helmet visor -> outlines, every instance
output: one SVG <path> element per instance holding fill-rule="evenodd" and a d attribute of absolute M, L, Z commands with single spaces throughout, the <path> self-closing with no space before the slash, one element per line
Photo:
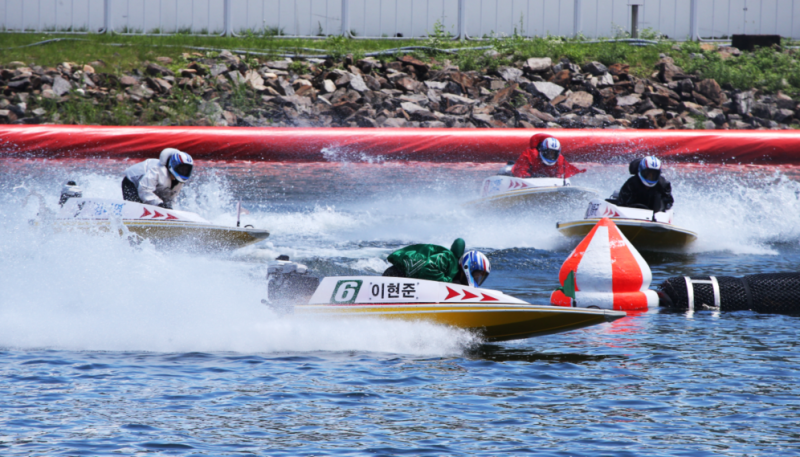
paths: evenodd
<path fill-rule="evenodd" d="M 551 163 L 555 162 L 558 158 L 560 154 L 560 151 L 556 149 L 542 149 L 541 154 L 542 158 L 547 162 Z"/>
<path fill-rule="evenodd" d="M 641 174 L 643 178 L 647 181 L 651 183 L 654 183 L 659 180 L 660 176 L 660 170 L 652 169 L 646 169 L 641 171 Z"/>
<path fill-rule="evenodd" d="M 473 278 L 476 285 L 477 286 L 481 286 L 483 283 L 487 278 L 489 274 L 486 272 L 481 270 L 477 270 L 471 273 L 471 274 Z"/>
<path fill-rule="evenodd" d="M 172 168 L 173 172 L 178 176 L 175 176 L 184 180 L 188 180 L 190 178 L 193 168 L 192 164 L 182 163 Z"/>

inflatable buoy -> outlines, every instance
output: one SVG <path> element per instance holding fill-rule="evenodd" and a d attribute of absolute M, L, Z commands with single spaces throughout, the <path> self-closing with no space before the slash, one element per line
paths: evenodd
<path fill-rule="evenodd" d="M 658 305 L 658 294 L 649 288 L 652 278 L 651 270 L 640 254 L 612 221 L 608 218 L 602 218 L 573 251 L 561 267 L 559 278 L 562 287 L 551 294 L 552 305 L 588 308 L 597 308 L 627 311 L 644 310 Z"/>
<path fill-rule="evenodd" d="M 658 293 L 661 308 L 684 310 L 714 309 L 724 311 L 749 310 L 762 313 L 791 314 L 800 314 L 800 273 L 770 273 L 744 276 L 740 278 L 724 276 L 709 276 L 700 278 L 680 277 L 669 278 L 660 285 Z"/>

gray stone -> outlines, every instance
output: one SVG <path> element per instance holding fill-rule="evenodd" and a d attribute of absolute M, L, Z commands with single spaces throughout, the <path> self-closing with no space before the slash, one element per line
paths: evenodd
<path fill-rule="evenodd" d="M 445 99 L 451 102 L 451 104 L 460 104 L 473 105 L 479 102 L 469 98 L 451 94 L 446 93 L 441 95 L 441 98 Z"/>
<path fill-rule="evenodd" d="M 288 70 L 289 66 L 292 62 L 289 60 L 284 60 L 282 61 L 269 61 L 265 63 L 266 66 L 272 69 L 284 70 L 284 71 Z"/>
<path fill-rule="evenodd" d="M 790 121 L 794 117 L 795 113 L 793 110 L 785 109 L 778 109 L 775 114 L 774 118 L 777 122 L 786 123 Z"/>
<path fill-rule="evenodd" d="M 572 92 L 567 98 L 566 103 L 570 104 L 574 109 L 574 107 L 587 108 L 591 107 L 594 102 L 594 99 L 591 93 L 585 92 Z"/>
<path fill-rule="evenodd" d="M 535 73 L 547 71 L 552 65 L 552 60 L 548 57 L 543 58 L 528 58 L 526 65 L 530 71 Z"/>
<path fill-rule="evenodd" d="M 427 128 L 446 128 L 447 126 L 444 122 L 438 121 L 425 121 L 420 124 L 420 127 Z"/>
<path fill-rule="evenodd" d="M 509 81 L 517 82 L 522 75 L 522 71 L 516 68 L 510 67 L 499 67 L 498 72 L 504 80 Z"/>
<path fill-rule="evenodd" d="M 323 82 L 323 90 L 327 93 L 332 93 L 336 91 L 336 86 L 334 82 L 326 78 Z"/>
<path fill-rule="evenodd" d="M 589 73 L 595 76 L 599 76 L 604 74 L 608 72 L 608 68 L 601 63 L 596 61 L 593 61 L 588 63 L 583 66 L 582 71 Z"/>
<path fill-rule="evenodd" d="M 227 72 L 229 68 L 225 65 L 221 64 L 216 64 L 211 67 L 210 72 L 212 77 L 216 78 L 217 76 Z"/>
<path fill-rule="evenodd" d="M 564 90 L 564 88 L 556 84 L 548 82 L 533 82 L 525 88 L 527 91 L 535 95 L 541 95 L 545 97 L 549 100 L 552 100 L 562 93 Z"/>
<path fill-rule="evenodd" d="M 424 83 L 428 88 L 438 90 L 443 90 L 447 87 L 447 83 L 445 82 L 433 81 L 425 81 Z"/>
<path fill-rule="evenodd" d="M 637 94 L 633 94 L 625 96 L 617 97 L 617 106 L 623 107 L 626 106 L 632 106 L 637 104 L 641 102 L 641 96 Z"/>
<path fill-rule="evenodd" d="M 349 84 L 352 89 L 358 92 L 365 92 L 369 90 L 361 75 L 350 74 L 350 79 Z"/>
<path fill-rule="evenodd" d="M 381 127 L 394 128 L 399 128 L 406 127 L 408 123 L 405 119 L 399 118 L 390 118 L 385 120 Z"/>
<path fill-rule="evenodd" d="M 486 114 L 472 114 L 472 119 L 479 122 L 479 123 L 484 124 L 490 126 L 492 123 L 493 118 L 490 115 Z"/>
<path fill-rule="evenodd" d="M 596 78 L 597 80 L 597 87 L 602 87 L 613 86 L 614 84 L 614 80 L 612 75 L 608 73 L 605 73 Z"/>
<path fill-rule="evenodd" d="M 408 102 L 401 103 L 401 107 L 407 114 L 413 118 L 424 121 L 429 120 L 437 120 L 436 116 L 431 111 L 420 106 L 414 103 Z"/>
<path fill-rule="evenodd" d="M 761 118 L 767 119 L 771 119 L 775 117 L 777 110 L 776 104 L 768 103 L 757 102 L 752 104 L 751 111 L 752 115 Z"/>
<path fill-rule="evenodd" d="M 70 82 L 60 76 L 56 76 L 54 80 L 52 90 L 60 97 L 69 92 L 73 88 Z"/>

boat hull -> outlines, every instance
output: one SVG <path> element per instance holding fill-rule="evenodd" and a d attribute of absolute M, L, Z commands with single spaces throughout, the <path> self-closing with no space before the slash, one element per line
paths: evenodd
<path fill-rule="evenodd" d="M 580 187 L 552 186 L 554 187 L 541 187 L 513 190 L 470 201 L 465 205 L 472 207 L 489 208 L 503 210 L 525 207 L 531 208 L 570 205 L 583 205 L 587 201 L 595 197 L 597 193 L 592 189 Z"/>
<path fill-rule="evenodd" d="M 121 200 L 70 198 L 62 207 L 55 219 L 55 229 L 73 229 L 104 232 L 117 231 L 122 235 L 126 230 L 136 236 L 150 241 L 157 245 L 168 247 L 186 247 L 207 251 L 236 249 L 261 241 L 269 236 L 269 231 L 247 227 L 234 227 L 215 225 L 194 213 Z"/>
<path fill-rule="evenodd" d="M 212 251 L 237 249 L 266 239 L 269 235 L 268 231 L 259 229 L 231 227 L 190 223 L 180 223 L 156 221 L 121 221 L 128 231 L 159 246 L 188 247 Z M 105 221 L 58 221 L 61 229 L 70 229 L 109 231 L 117 230 L 122 233 L 118 225 Z"/>
<path fill-rule="evenodd" d="M 300 305 L 295 307 L 295 312 L 344 317 L 372 317 L 384 319 L 411 321 L 422 321 L 464 329 L 479 335 L 487 342 L 515 340 L 569 331 L 616 320 L 627 315 L 623 312 L 593 309 L 566 308 L 546 305 L 494 304 L 477 304 L 463 305 L 440 303 L 416 304 L 368 305 Z"/>
<path fill-rule="evenodd" d="M 630 242 L 638 249 L 649 249 L 653 250 L 682 248 L 697 240 L 697 233 L 667 223 L 612 217 L 610 218 Z M 557 228 L 559 232 L 568 237 L 585 237 L 600 220 L 600 218 L 590 218 L 577 221 L 558 223 Z"/>

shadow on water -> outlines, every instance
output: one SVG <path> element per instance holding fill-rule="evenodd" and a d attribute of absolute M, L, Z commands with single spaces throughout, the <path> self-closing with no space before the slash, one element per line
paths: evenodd
<path fill-rule="evenodd" d="M 616 359 L 620 358 L 619 356 L 599 355 L 590 355 L 570 353 L 555 354 L 551 353 L 545 354 L 523 349 L 510 348 L 494 344 L 484 344 L 466 353 L 465 357 L 472 360 L 483 360 L 497 362 L 526 362 L 530 363 L 541 362 L 571 363 L 578 364 L 590 362 L 598 362 L 610 359 Z"/>

